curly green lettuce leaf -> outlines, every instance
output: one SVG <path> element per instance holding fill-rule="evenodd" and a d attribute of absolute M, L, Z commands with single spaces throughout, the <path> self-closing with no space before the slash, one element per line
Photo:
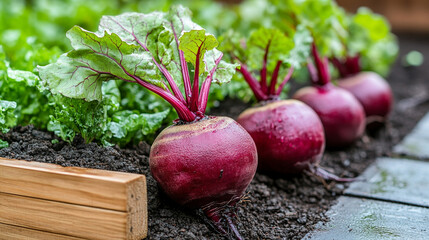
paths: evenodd
<path fill-rule="evenodd" d="M 87 143 L 99 137 L 102 133 L 101 129 L 102 129 L 104 122 L 104 115 L 103 108 L 98 107 L 99 103 L 97 101 L 87 102 L 81 99 L 76 99 L 64 97 L 60 95 L 56 95 L 55 103 L 55 111 L 51 118 L 47 128 L 48 130 L 53 132 L 67 142 L 72 142 L 78 132 L 82 136 Z"/>
<path fill-rule="evenodd" d="M 17 117 L 14 112 L 17 106 L 16 102 L 3 100 L 0 100 L 0 132 L 4 133 L 8 132 L 10 128 L 15 126 L 17 122 Z"/>
<path fill-rule="evenodd" d="M 17 124 L 24 125 L 32 124 L 39 128 L 45 129 L 48 121 L 51 110 L 49 104 L 50 101 L 49 92 L 44 89 L 38 76 L 29 71 L 17 70 L 11 69 L 8 62 L 4 60 L 0 62 L 0 73 L 0 99 L 12 101 L 16 102 L 15 114 L 17 115 Z"/>
<path fill-rule="evenodd" d="M 102 137 L 102 142 L 107 143 L 111 143 L 113 142 L 123 146 L 131 142 L 135 143 L 143 139 L 149 139 L 149 137 L 153 137 L 155 133 L 161 126 L 167 116 L 170 110 L 168 109 L 162 112 L 147 114 L 149 113 L 141 113 L 139 114 L 129 110 L 119 111 L 115 113 L 112 117 L 111 121 L 107 123 L 104 130 L 107 133 Z"/>

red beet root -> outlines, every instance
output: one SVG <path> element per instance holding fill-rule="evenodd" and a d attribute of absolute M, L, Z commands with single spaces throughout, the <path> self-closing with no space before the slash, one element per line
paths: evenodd
<path fill-rule="evenodd" d="M 167 195 L 182 205 L 192 208 L 199 208 L 210 210 L 224 205 L 240 198 L 251 181 L 256 171 L 257 165 L 257 153 L 255 144 L 249 134 L 235 121 L 226 117 L 213 117 L 208 119 L 182 125 L 171 126 L 162 131 L 156 139 L 151 148 L 150 157 L 150 167 L 153 176 L 161 186 Z"/>
<path fill-rule="evenodd" d="M 346 90 L 336 87 L 331 84 L 327 84 L 323 86 L 306 87 L 298 91 L 293 97 L 295 99 L 301 100 L 312 108 L 319 116 L 323 124 L 325 131 L 326 141 L 327 147 L 344 147 L 349 145 L 362 136 L 365 126 L 365 116 L 364 109 L 354 96 Z"/>
<path fill-rule="evenodd" d="M 324 132 L 322 124 L 318 116 L 311 108 L 299 101 L 295 100 L 284 100 L 271 102 L 265 105 L 248 109 L 242 113 L 237 120 L 250 134 L 255 142 L 258 151 L 259 161 L 258 169 L 265 171 L 284 173 L 299 173 L 307 169 L 311 166 L 317 166 L 322 157 L 325 144 Z"/>
<path fill-rule="evenodd" d="M 365 111 L 366 115 L 369 119 L 384 121 L 387 117 L 390 112 L 392 107 L 393 99 L 391 89 L 389 85 L 382 77 L 377 74 L 373 72 L 361 72 L 359 73 L 342 79 L 338 81 L 338 86 L 347 90 L 353 94 L 359 101 L 362 105 Z"/>
<path fill-rule="evenodd" d="M 266 50 L 261 62 L 261 69 L 249 69 L 246 63 L 246 59 L 237 59 L 241 66 L 238 70 L 253 92 L 257 100 L 262 105 L 245 110 L 239 117 L 237 121 L 250 133 L 258 149 L 259 169 L 263 171 L 287 174 L 295 174 L 307 170 L 318 169 L 318 165 L 322 157 L 325 145 L 325 138 L 322 124 L 316 113 L 309 107 L 303 103 L 295 100 L 279 100 L 283 88 L 291 78 L 294 68 L 290 66 L 282 59 L 269 57 L 278 55 L 277 49 L 274 50 L 270 47 L 279 45 L 284 33 L 274 29 L 261 29 L 251 34 L 247 47 L 244 51 L 251 51 L 250 46 L 254 43 L 256 47 Z M 251 40 L 256 36 L 264 38 L 266 34 L 266 41 L 256 43 Z M 280 70 L 285 68 L 289 68 L 287 72 Z M 274 63 L 269 61 L 275 61 L 275 67 L 271 68 Z M 259 72 L 259 76 L 255 76 L 255 72 Z"/>
<path fill-rule="evenodd" d="M 325 57 L 321 57 L 318 52 L 315 44 L 313 42 L 312 49 L 312 53 L 314 61 L 314 65 L 309 61 L 307 65 L 313 85 L 312 87 L 306 87 L 298 90 L 292 98 L 300 100 L 308 105 L 317 113 L 321 120 L 324 127 L 326 140 L 326 146 L 335 148 L 349 145 L 362 136 L 365 126 L 365 113 L 363 107 L 359 102 L 352 94 L 345 90 L 332 85 L 329 68 L 329 60 Z"/>

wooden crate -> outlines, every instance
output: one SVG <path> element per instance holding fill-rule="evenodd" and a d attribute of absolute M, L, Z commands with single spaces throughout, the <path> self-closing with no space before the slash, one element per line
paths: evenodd
<path fill-rule="evenodd" d="M 337 0 L 337 3 L 341 6 L 345 7 L 348 11 L 354 12 L 361 6 L 365 6 L 371 8 L 375 12 L 384 15 L 388 19 L 392 26 L 394 31 L 407 32 L 429 32 L 429 0 Z"/>
<path fill-rule="evenodd" d="M 141 239 L 147 236 L 147 206 L 146 179 L 143 175 L 73 167 L 62 167 L 58 165 L 0 158 L 0 239 L 116 239 Z"/>

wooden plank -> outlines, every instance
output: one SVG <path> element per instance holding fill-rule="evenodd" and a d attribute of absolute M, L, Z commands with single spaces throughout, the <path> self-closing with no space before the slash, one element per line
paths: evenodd
<path fill-rule="evenodd" d="M 6 224 L 4 224 L 0 223 L 0 240 L 24 240 L 22 239 L 29 240 L 60 240 L 58 239 L 65 240 L 82 240 L 84 239 L 80 238 L 64 235 L 36 230 L 17 226 Z"/>
<path fill-rule="evenodd" d="M 114 236 L 119 239 L 140 239 L 147 236 L 147 203 L 146 180 L 144 175 L 71 167 L 62 167 L 58 165 L 0 158 L 0 223 L 4 223 L 49 232 L 93 239 L 110 239 Z"/>
<path fill-rule="evenodd" d="M 130 198 L 131 191 L 138 191 L 142 186 L 141 182 L 144 182 L 143 186 L 145 189 L 145 180 L 143 175 L 84 168 L 74 167 L 62 167 L 58 165 L 20 160 L 13 160 L 0 158 L 0 192 L 8 193 L 57 201 L 82 205 L 109 209 L 121 211 L 128 211 L 127 207 L 137 204 L 128 201 L 136 202 L 136 198 Z M 141 188 L 145 195 L 146 190 Z"/>
<path fill-rule="evenodd" d="M 129 225 L 131 216 L 126 212 L 116 211 L 58 202 L 4 193 L 0 193 L 0 222 L 43 231 L 90 239 L 141 239 L 132 232 L 139 228 L 135 226 L 131 229 Z"/>

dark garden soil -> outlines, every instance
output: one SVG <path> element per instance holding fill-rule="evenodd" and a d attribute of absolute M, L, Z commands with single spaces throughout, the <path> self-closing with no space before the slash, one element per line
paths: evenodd
<path fill-rule="evenodd" d="M 143 143 L 131 149 L 120 149 L 116 147 L 100 147 L 96 143 L 84 144 L 80 137 L 71 145 L 60 140 L 58 143 L 52 143 L 52 139 L 58 139 L 51 133 L 37 130 L 30 126 L 16 128 L 0 137 L 10 143 L 10 147 L 0 150 L 0 157 L 55 163 L 65 166 L 77 166 L 145 174 L 148 180 L 149 239 L 221 239 L 220 235 L 213 233 L 193 210 L 184 209 L 169 200 L 160 190 L 151 175 L 148 166 L 149 144 Z M 326 220 L 325 212 L 333 205 L 346 186 L 342 184 L 329 183 L 326 187 L 316 178 L 307 174 L 291 177 L 266 175 L 257 173 L 248 190 L 245 201 L 241 202 L 238 209 L 238 228 L 245 239 L 300 239 L 311 230 L 317 222 Z M 429 109 L 429 101 L 423 101 L 429 97 L 429 61 L 419 68 L 406 68 L 401 66 L 401 58 L 412 49 L 422 52 L 429 60 L 429 37 L 400 35 L 401 54 L 389 78 L 395 97 L 395 108 L 387 125 L 374 135 L 366 135 L 353 146 L 343 150 L 327 151 L 321 165 L 341 176 L 355 177 L 378 157 L 391 156 L 391 149 L 414 127 L 417 122 Z M 236 100 L 227 100 L 221 104 L 220 108 L 212 110 L 213 114 L 235 117 L 248 106 Z"/>

